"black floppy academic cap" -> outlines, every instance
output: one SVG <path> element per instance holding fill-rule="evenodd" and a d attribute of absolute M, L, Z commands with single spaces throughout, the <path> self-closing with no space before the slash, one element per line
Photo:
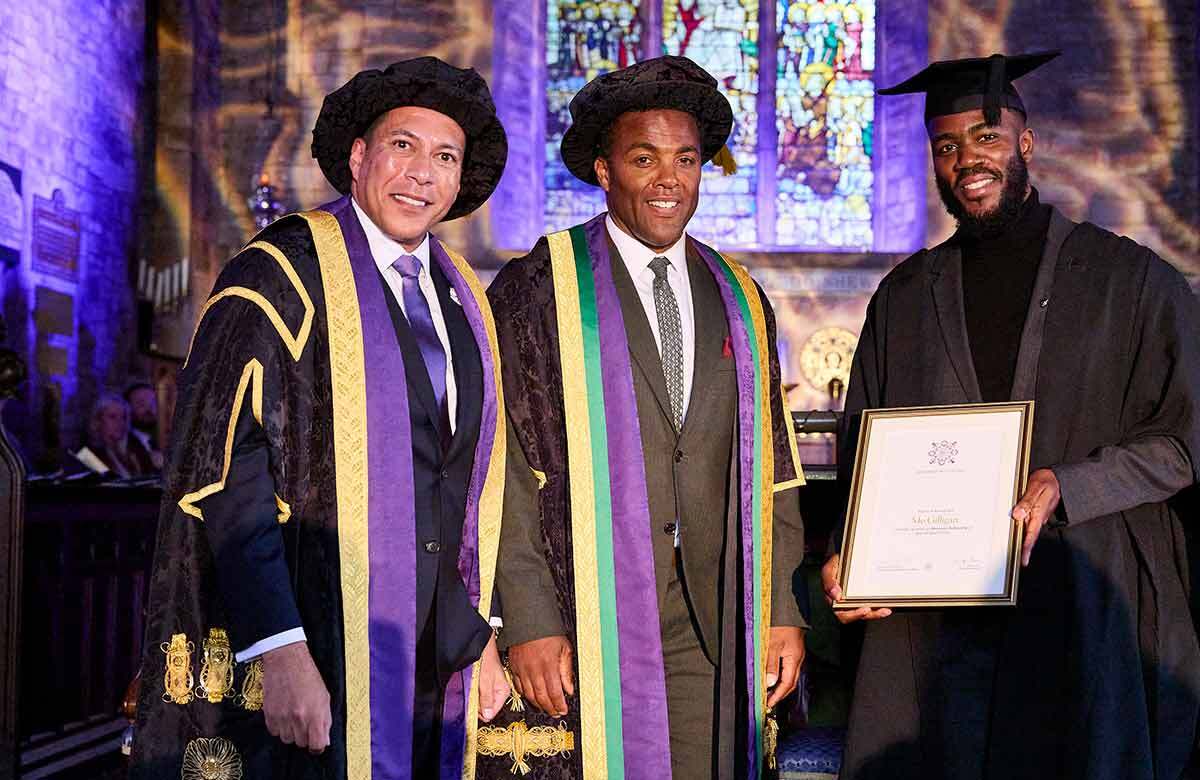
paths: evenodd
<path fill-rule="evenodd" d="M 562 159 L 570 172 L 587 184 L 598 185 L 593 165 L 599 153 L 598 144 L 606 129 L 624 112 L 660 109 L 672 109 L 690 113 L 697 122 L 701 137 L 701 155 L 705 163 L 721 152 L 732 130 L 733 116 L 729 102 L 719 91 L 717 81 L 698 65 L 686 57 L 665 55 L 600 75 L 584 86 L 572 99 L 569 105 L 572 123 L 563 136 L 560 146 Z"/>
<path fill-rule="evenodd" d="M 458 197 L 442 221 L 453 220 L 473 212 L 489 198 L 500 180 L 507 158 L 507 140 L 487 84 L 474 69 L 457 68 L 433 56 L 424 56 L 395 63 L 382 70 L 364 70 L 325 98 L 313 130 L 312 154 L 331 184 L 342 194 L 349 194 L 352 182 L 349 161 L 354 140 L 363 135 L 375 119 L 394 108 L 412 106 L 431 109 L 450 117 L 462 128 L 467 141 Z"/>
<path fill-rule="evenodd" d="M 988 124 L 999 124 L 1000 110 L 1006 108 L 1028 114 L 1012 82 L 1059 56 L 1059 50 L 1008 56 L 996 53 L 989 57 L 941 61 L 933 63 L 920 72 L 897 85 L 879 90 L 879 94 L 889 95 L 926 92 L 925 123 L 936 117 L 982 108 Z"/>

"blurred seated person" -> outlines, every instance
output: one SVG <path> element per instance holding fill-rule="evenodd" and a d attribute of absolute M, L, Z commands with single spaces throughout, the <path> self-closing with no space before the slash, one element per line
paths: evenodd
<path fill-rule="evenodd" d="M 131 385 L 125 390 L 124 397 L 129 406 L 131 414 L 130 440 L 129 445 L 131 449 L 141 448 L 150 459 L 155 470 L 161 470 L 163 463 L 163 455 L 159 447 L 157 435 L 158 425 L 158 404 L 157 393 L 151 384 L 144 382 L 138 382 Z"/>
<path fill-rule="evenodd" d="M 130 407 L 122 397 L 112 393 L 105 393 L 100 396 L 93 406 L 89 420 L 87 445 L 79 450 L 74 457 L 90 470 L 102 474 L 111 474 L 125 478 L 131 478 L 155 474 L 158 470 L 148 452 L 130 432 Z"/>

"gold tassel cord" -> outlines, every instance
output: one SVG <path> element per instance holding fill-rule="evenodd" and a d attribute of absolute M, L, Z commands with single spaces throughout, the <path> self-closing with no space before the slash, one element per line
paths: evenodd
<path fill-rule="evenodd" d="M 200 673 L 200 682 L 196 689 L 199 695 L 214 704 L 222 702 L 225 696 L 233 694 L 234 688 L 233 656 L 225 628 L 211 628 L 208 637 L 203 641 L 202 662 Z"/>
<path fill-rule="evenodd" d="M 507 757 L 512 761 L 511 774 L 526 776 L 531 770 L 527 758 L 544 758 L 567 754 L 575 749 L 574 733 L 566 728 L 565 722 L 560 722 L 557 727 L 543 726 L 528 727 L 522 719 L 506 727 L 483 727 L 478 732 L 477 754 L 490 757 Z"/>
<path fill-rule="evenodd" d="M 510 695 L 507 702 L 512 712 L 525 712 L 525 706 L 521 695 L 514 684 L 510 669 L 506 664 L 504 667 L 504 673 L 510 689 Z"/>
<path fill-rule="evenodd" d="M 195 644 L 187 640 L 186 633 L 173 634 L 170 641 L 159 645 L 165 655 L 164 686 L 163 701 L 183 705 L 190 703 L 193 699 L 194 678 L 191 668 L 191 657 Z"/>
<path fill-rule="evenodd" d="M 716 154 L 712 159 L 713 163 L 721 168 L 725 176 L 734 175 L 738 169 L 738 165 L 731 151 L 726 144 Z"/>

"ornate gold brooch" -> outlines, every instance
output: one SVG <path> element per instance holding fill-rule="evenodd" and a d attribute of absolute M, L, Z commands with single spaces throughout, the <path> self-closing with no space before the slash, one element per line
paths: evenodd
<path fill-rule="evenodd" d="M 195 644 L 187 640 L 186 633 L 173 634 L 169 643 L 165 642 L 159 646 L 166 656 L 163 701 L 184 705 L 190 703 L 193 699 L 194 678 L 191 668 L 191 657 Z"/>
<path fill-rule="evenodd" d="M 479 729 L 477 753 L 484 756 L 494 757 L 509 756 L 513 762 L 511 769 L 512 774 L 526 775 L 532 770 L 526 759 L 530 757 L 549 757 L 566 754 L 575 749 L 575 734 L 567 729 L 563 721 L 557 727 L 543 726 L 528 727 L 523 719 L 505 727 L 484 727 Z"/>
<path fill-rule="evenodd" d="M 243 776 L 242 760 L 235 747 L 227 738 L 197 738 L 188 743 L 184 752 L 181 780 L 241 780 Z"/>
<path fill-rule="evenodd" d="M 241 695 L 238 702 L 246 711 L 260 711 L 263 706 L 263 673 L 261 659 L 256 659 L 248 665 L 245 677 L 242 684 Z"/>
<path fill-rule="evenodd" d="M 233 657 L 226 631 L 221 628 L 211 628 L 208 637 L 203 643 L 203 659 L 200 672 L 200 682 L 196 689 L 198 694 L 214 704 L 222 702 L 225 696 L 232 694 L 234 677 L 233 666 Z"/>

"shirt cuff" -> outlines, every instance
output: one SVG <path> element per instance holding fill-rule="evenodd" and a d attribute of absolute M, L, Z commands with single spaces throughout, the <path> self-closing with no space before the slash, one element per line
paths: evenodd
<path fill-rule="evenodd" d="M 302 627 L 296 627 L 265 638 L 253 644 L 249 647 L 235 654 L 236 662 L 243 663 L 259 657 L 272 650 L 291 644 L 306 641 L 306 636 Z"/>

